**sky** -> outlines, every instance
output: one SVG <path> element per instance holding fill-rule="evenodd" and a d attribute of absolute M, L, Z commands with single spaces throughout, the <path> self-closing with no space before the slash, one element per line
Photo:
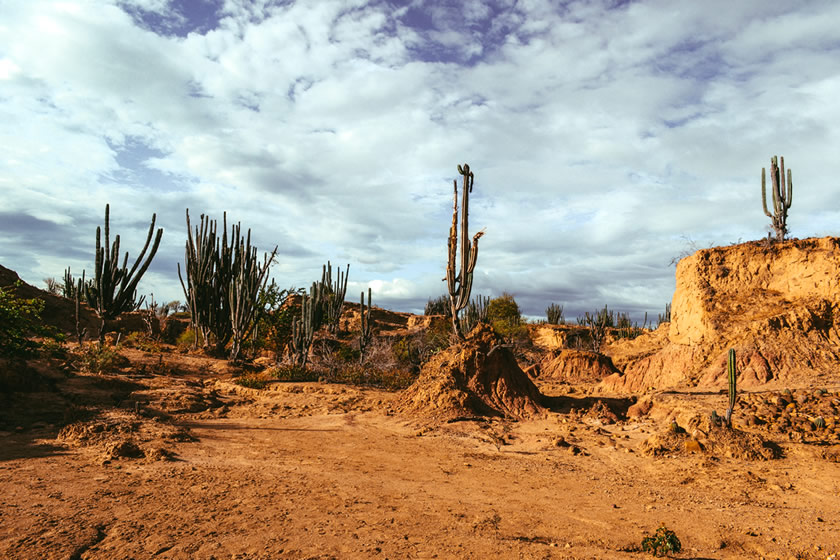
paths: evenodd
<path fill-rule="evenodd" d="M 162 245 L 138 289 L 159 301 L 184 300 L 176 268 L 184 259 L 187 208 L 195 225 L 202 214 L 249 228 L 261 255 L 278 247 L 271 275 L 280 286 L 306 286 L 320 277 L 322 264 L 350 265 L 349 301 L 371 286 L 375 306 L 421 313 L 426 300 L 445 293 L 446 246 L 458 164 L 468 163 L 476 176 L 470 203 L 470 236 L 482 229 L 472 295 L 513 294 L 526 316 L 541 317 L 551 302 L 564 305 L 567 320 L 608 305 L 637 319 L 662 313 L 675 287 L 673 261 L 697 249 L 766 237 L 770 222 L 761 209 L 760 170 L 779 154 L 793 173 L 793 201 L 788 222 L 792 237 L 840 235 L 840 193 L 836 170 L 840 139 L 840 3 L 833 1 L 663 1 L 419 0 L 406 1 L 308 0 L 304 2 L 257 0 L 0 0 L 0 263 L 41 288 L 45 278 L 93 270 L 95 234 L 109 202 L 112 234 L 119 233 L 130 264 L 141 250 L 153 213 L 164 231 Z"/>

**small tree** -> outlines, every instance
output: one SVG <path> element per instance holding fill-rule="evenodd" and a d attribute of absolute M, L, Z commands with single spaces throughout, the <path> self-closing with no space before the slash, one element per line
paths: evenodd
<path fill-rule="evenodd" d="M 256 347 L 266 347 L 280 357 L 291 340 L 292 324 L 295 314 L 295 306 L 291 305 L 290 296 L 303 294 L 306 290 L 293 287 L 286 289 L 281 289 L 273 279 L 261 291 L 258 304 L 259 312 L 257 319 L 257 324 L 253 332 L 256 339 Z"/>
<path fill-rule="evenodd" d="M 522 322 L 520 309 L 513 296 L 505 291 L 501 296 L 490 300 L 487 306 L 486 316 L 488 321 L 493 327 L 496 332 L 509 339 L 520 332 Z"/>
<path fill-rule="evenodd" d="M 44 307 L 44 302 L 40 299 L 26 299 L 15 296 L 14 287 L 21 285 L 19 281 L 12 287 L 0 288 L 0 358 L 16 360 L 24 360 L 34 355 L 40 344 L 29 337 L 36 336 L 44 336 L 56 339 L 60 338 L 54 330 L 42 325 L 40 315 Z"/>

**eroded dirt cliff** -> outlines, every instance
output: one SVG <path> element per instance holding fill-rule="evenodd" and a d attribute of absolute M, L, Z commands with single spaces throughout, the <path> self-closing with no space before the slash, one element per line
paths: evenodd
<path fill-rule="evenodd" d="M 744 388 L 781 385 L 795 385 L 817 381 L 838 382 L 840 360 L 840 284 L 840 238 L 827 237 L 774 243 L 756 242 L 702 250 L 678 262 L 670 325 L 631 341 L 620 341 L 608 346 L 607 353 L 624 373 L 611 375 L 602 382 L 605 389 L 635 392 L 681 386 L 716 387 L 725 381 L 727 350 L 736 349 L 740 386 Z"/>

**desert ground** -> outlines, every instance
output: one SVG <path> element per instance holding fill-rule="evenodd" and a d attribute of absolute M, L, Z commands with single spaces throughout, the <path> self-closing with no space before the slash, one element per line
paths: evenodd
<path fill-rule="evenodd" d="M 836 270 L 834 238 L 777 249 L 772 265 L 753 265 L 766 257 L 759 246 L 712 249 L 679 263 L 672 321 L 631 340 L 611 339 L 601 354 L 570 347 L 570 326 L 529 325 L 528 347 L 512 350 L 484 327 L 428 360 L 409 388 L 393 390 L 327 380 L 300 382 L 267 378 L 260 389 L 240 385 L 244 373 L 259 370 L 162 343 L 153 351 L 122 347 L 118 366 L 96 374 L 77 368 L 64 355 L 0 365 L 0 557 L 14 559 L 145 559 L 540 558 L 574 559 L 651 558 L 640 543 L 664 524 L 683 544 L 675 558 L 835 559 L 840 556 L 840 383 Z M 739 387 L 732 428 L 714 425 L 709 413 L 724 411 L 728 401 L 725 353 L 730 346 L 738 349 Z M 423 318 L 393 313 L 398 328 L 424 329 Z"/>
<path fill-rule="evenodd" d="M 215 372 L 211 358 L 166 357 L 178 372 L 136 374 L 137 366 L 157 357 L 127 350 L 131 365 L 115 375 L 78 374 L 55 380 L 52 390 L 18 395 L 10 405 L 18 409 L 21 426 L 6 425 L 0 436 L 0 557 L 21 559 L 64 558 L 644 558 L 639 542 L 663 523 L 677 534 L 684 546 L 680 558 L 828 558 L 840 551 L 840 467 L 836 444 L 780 441 L 781 458 L 767 460 L 677 449 L 653 454 L 643 443 L 664 430 L 668 414 L 720 408 L 726 396 L 716 393 L 663 393 L 652 396 L 657 417 L 626 418 L 630 398 L 585 395 L 592 388 L 585 385 L 539 385 L 544 394 L 556 396 L 542 415 L 523 421 L 500 418 L 468 418 L 437 425 L 414 421 L 395 412 L 400 393 L 335 384 L 275 382 L 261 390 L 243 388 Z M 96 416 L 61 427 L 62 399 L 99 410 Z M 839 387 L 831 387 L 827 396 L 837 398 Z M 599 403 L 616 412 L 615 422 Z"/>

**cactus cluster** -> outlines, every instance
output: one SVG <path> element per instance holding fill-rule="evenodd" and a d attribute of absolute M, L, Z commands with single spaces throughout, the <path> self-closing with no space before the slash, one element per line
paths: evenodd
<path fill-rule="evenodd" d="M 474 327 L 480 323 L 488 323 L 488 306 L 490 302 L 490 297 L 486 296 L 478 295 L 469 302 L 465 309 L 463 316 L 460 320 L 460 325 L 463 333 L 469 333 Z"/>
<path fill-rule="evenodd" d="M 665 310 L 664 314 L 658 314 L 658 325 L 665 323 L 671 323 L 671 303 L 665 303 Z"/>
<path fill-rule="evenodd" d="M 468 164 L 456 166 L 463 180 L 460 231 L 458 220 L 458 187 L 457 180 L 453 181 L 454 190 L 453 213 L 448 242 L 448 259 L 446 271 L 446 280 L 449 294 L 453 331 L 460 339 L 464 339 L 464 335 L 461 329 L 458 313 L 468 305 L 473 281 L 473 275 L 477 260 L 478 248 L 478 241 L 485 231 L 478 231 L 470 241 L 468 229 L 469 194 L 472 190 L 474 182 L 474 174 L 470 169 Z M 460 235 L 460 270 L 456 272 L 457 260 L 459 249 L 459 233 Z"/>
<path fill-rule="evenodd" d="M 428 316 L 433 315 L 442 315 L 448 317 L 451 315 L 450 299 L 447 293 L 436 298 L 430 298 L 424 308 L 424 315 Z"/>
<path fill-rule="evenodd" d="M 762 202 L 764 213 L 772 219 L 772 225 L 777 241 L 783 241 L 785 236 L 788 232 L 786 223 L 788 212 L 792 202 L 792 173 L 789 168 L 785 177 L 784 157 L 772 156 L 771 161 L 772 203 L 773 211 L 772 215 L 768 209 L 766 193 L 766 179 L 765 168 L 762 168 L 761 178 Z"/>
<path fill-rule="evenodd" d="M 298 367 L 305 368 L 315 332 L 323 325 L 322 286 L 317 282 L 313 282 L 310 288 L 309 294 L 302 294 L 300 308 L 301 312 L 300 317 L 294 319 L 292 323 L 292 334 L 289 346 L 289 350 L 293 361 Z"/>
<path fill-rule="evenodd" d="M 349 263 L 344 273 L 339 269 L 337 269 L 337 278 L 333 284 L 331 263 L 329 262 L 323 266 L 321 284 L 322 305 L 324 309 L 325 321 L 331 334 L 337 334 L 339 329 L 339 322 L 345 299 L 349 274 Z"/>
<path fill-rule="evenodd" d="M 564 311 L 564 306 L 551 303 L 546 309 L 546 313 L 547 323 L 554 325 L 564 324 L 565 320 L 563 315 Z"/>
<path fill-rule="evenodd" d="M 609 310 L 606 304 L 603 309 L 593 313 L 585 312 L 584 316 L 580 316 L 576 319 L 578 324 L 587 328 L 591 339 L 593 351 L 600 354 L 601 347 L 606 339 L 608 329 L 613 328 L 615 324 L 615 312 Z"/>
<path fill-rule="evenodd" d="M 230 240 L 228 240 L 226 214 L 223 214 L 223 228 L 220 240 L 217 231 L 217 222 L 202 214 L 194 236 L 188 208 L 186 212 L 187 236 L 185 251 L 185 267 L 186 283 L 179 262 L 178 273 L 187 302 L 194 330 L 199 333 L 205 347 L 214 346 L 215 352 L 221 354 L 232 339 L 230 359 L 238 359 L 242 343 L 252 328 L 257 310 L 260 290 L 264 287 L 269 267 L 277 251 L 276 246 L 270 256 L 266 255 L 262 264 L 258 261 L 256 248 L 251 246 L 250 228 L 245 239 L 241 234 L 241 224 L 232 225 Z"/>

